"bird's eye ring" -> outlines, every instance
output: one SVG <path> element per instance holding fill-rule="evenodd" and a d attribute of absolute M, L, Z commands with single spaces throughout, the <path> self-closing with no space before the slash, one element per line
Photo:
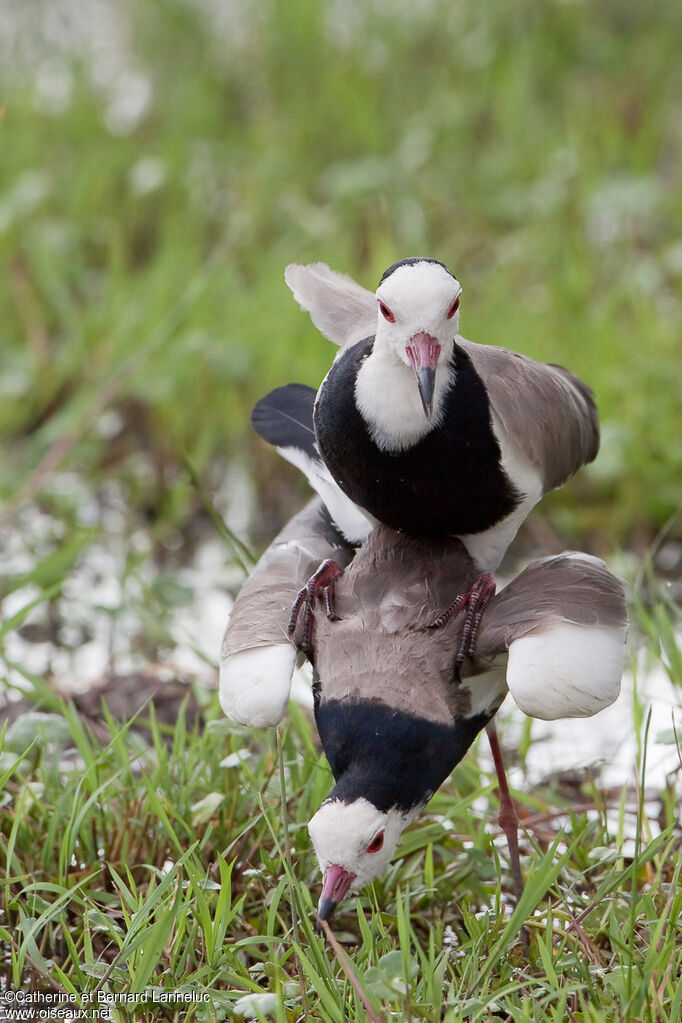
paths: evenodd
<path fill-rule="evenodd" d="M 447 316 L 448 319 L 452 318 L 458 310 L 460 303 L 460 296 L 458 295 L 456 299 L 452 303 L 448 311 Z"/>
<path fill-rule="evenodd" d="M 379 302 L 379 307 L 382 314 L 387 321 L 391 322 L 395 322 L 395 317 L 394 315 L 386 304 L 380 301 Z"/>
<path fill-rule="evenodd" d="M 366 848 L 367 853 L 376 853 L 382 849 L 384 842 L 384 830 L 380 830 L 373 838 Z"/>

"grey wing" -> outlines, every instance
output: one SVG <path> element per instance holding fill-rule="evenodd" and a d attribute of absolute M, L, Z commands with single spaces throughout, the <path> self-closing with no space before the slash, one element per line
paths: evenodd
<path fill-rule="evenodd" d="M 477 658 L 484 662 L 493 660 L 508 651 L 507 683 L 513 699 L 528 715 L 548 719 L 592 715 L 612 703 L 619 693 L 624 662 L 627 627 L 627 610 L 623 584 L 598 559 L 579 553 L 571 552 L 534 562 L 493 599 L 484 613 L 476 647 Z"/>
<path fill-rule="evenodd" d="M 322 501 L 314 497 L 301 512 L 294 516 L 268 547 L 245 582 L 236 599 L 223 641 L 222 650 L 223 658 L 245 649 L 289 641 L 287 627 L 292 606 L 299 590 L 325 559 L 332 558 L 342 567 L 348 564 L 353 554 L 353 549 L 340 534 Z"/>
<path fill-rule="evenodd" d="M 222 644 L 220 675 L 220 703 L 227 716 L 237 723 L 258 727 L 272 726 L 281 719 L 286 709 L 297 650 L 290 639 L 287 629 L 293 603 L 299 590 L 325 559 L 332 558 L 343 568 L 352 558 L 353 548 L 345 542 L 334 525 L 322 501 L 316 497 L 286 526 L 267 549 L 244 584 L 235 602 Z"/>
<path fill-rule="evenodd" d="M 599 448 L 599 432 L 598 413 L 591 390 L 573 374 L 559 366 L 542 363 L 503 348 L 475 344 L 462 339 L 458 339 L 485 384 L 497 427 L 502 429 L 510 443 L 525 453 L 540 473 L 544 493 L 561 485 L 581 467 L 595 458 Z"/>
<path fill-rule="evenodd" d="M 310 314 L 312 321 L 321 333 L 338 346 L 350 345 L 374 333 L 376 327 L 377 311 L 376 297 L 357 283 L 349 276 L 333 271 L 324 263 L 314 263 L 309 265 L 291 264 L 285 269 L 285 281 L 302 309 Z"/>

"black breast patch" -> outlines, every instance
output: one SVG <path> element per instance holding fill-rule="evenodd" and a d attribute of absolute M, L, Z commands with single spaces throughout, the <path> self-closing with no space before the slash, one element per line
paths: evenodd
<path fill-rule="evenodd" d="M 447 395 L 444 421 L 412 447 L 398 453 L 379 450 L 355 404 L 355 380 L 361 363 L 372 352 L 373 336 L 349 348 L 333 365 L 319 393 L 314 412 L 315 429 L 321 454 L 338 485 L 352 500 L 389 527 L 418 535 L 463 535 L 485 531 L 511 513 L 522 498 L 502 468 L 500 449 L 493 432 L 487 393 L 467 354 L 460 348 L 455 348 L 456 382 Z"/>
<path fill-rule="evenodd" d="M 394 806 L 406 812 L 423 804 L 442 783 L 468 750 L 476 736 L 491 718 L 484 714 L 455 718 L 451 725 L 443 725 L 398 711 L 378 699 L 353 701 L 343 700 L 320 701 L 316 709 L 316 721 L 321 741 L 336 781 L 331 797 L 350 802 L 361 796 L 368 799 L 382 812 Z"/>

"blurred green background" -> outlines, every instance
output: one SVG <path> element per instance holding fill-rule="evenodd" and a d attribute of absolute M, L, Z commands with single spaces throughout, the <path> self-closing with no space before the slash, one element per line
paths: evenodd
<path fill-rule="evenodd" d="M 405 255 L 428 254 L 444 260 L 463 282 L 463 335 L 567 365 L 593 386 L 603 418 L 603 450 L 596 464 L 542 506 L 543 520 L 565 540 L 603 549 L 645 545 L 679 507 L 682 470 L 682 60 L 682 6 L 675 0 L 646 5 L 636 0 L 521 0 L 514 4 L 444 0 L 119 0 L 5 0 L 0 31 L 0 304 L 2 488 L 6 521 L 33 501 L 59 505 L 52 482 L 64 470 L 77 473 L 93 492 L 115 479 L 127 508 L 162 538 L 205 514 L 185 458 L 246 541 L 262 544 L 306 490 L 250 433 L 249 408 L 266 389 L 293 379 L 317 385 L 335 353 L 291 300 L 282 277 L 287 261 L 323 260 L 374 288 L 384 266 Z"/>

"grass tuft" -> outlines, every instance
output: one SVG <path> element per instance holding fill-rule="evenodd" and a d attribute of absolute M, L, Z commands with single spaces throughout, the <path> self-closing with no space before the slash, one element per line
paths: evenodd
<path fill-rule="evenodd" d="M 643 722 L 640 796 L 624 790 L 621 802 L 637 808 L 634 855 L 629 837 L 610 830 L 622 795 L 601 793 L 602 806 L 574 811 L 551 788 L 534 792 L 535 801 L 553 809 L 550 842 L 546 822 L 535 827 L 529 814 L 523 843 L 526 881 L 522 902 L 512 909 L 506 849 L 493 843 L 491 788 L 471 755 L 432 801 L 425 816 L 408 831 L 390 870 L 364 896 L 340 906 L 329 948 L 314 928 L 317 870 L 305 825 L 311 809 L 329 788 L 329 770 L 318 757 L 308 716 L 296 708 L 277 736 L 254 735 L 223 720 L 213 702 L 191 728 L 182 710 L 174 727 L 160 725 L 150 707 L 124 726 L 107 717 L 108 741 L 98 739 L 69 703 L 59 707 L 69 733 L 41 731 L 20 755 L 2 748 L 4 798 L 0 811 L 0 861 L 2 865 L 2 936 L 7 945 L 4 982 L 94 998 L 137 997 L 135 1020 L 179 1019 L 161 999 L 191 991 L 208 997 L 182 1009 L 188 1020 L 218 1020 L 245 1017 L 292 1021 L 301 1017 L 341 1023 L 346 1019 L 486 1020 L 677 1020 L 682 963 L 679 821 L 661 828 L 645 799 L 645 752 L 651 739 Z M 525 958 L 519 932 L 524 922 L 530 934 L 530 954 Z"/>

